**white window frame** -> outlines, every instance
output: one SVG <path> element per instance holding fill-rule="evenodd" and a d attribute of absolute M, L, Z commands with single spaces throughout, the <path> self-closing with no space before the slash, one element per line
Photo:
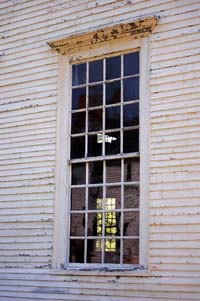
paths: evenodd
<path fill-rule="evenodd" d="M 149 129 L 150 125 L 149 94 L 150 53 L 149 47 L 150 43 L 149 37 L 140 38 L 135 40 L 131 36 L 121 39 L 102 43 L 102 46 L 97 45 L 91 49 L 86 49 L 68 55 L 59 54 L 58 98 L 57 113 L 57 141 L 56 164 L 56 181 L 54 223 L 53 252 L 53 258 L 52 267 L 58 269 L 63 268 L 70 269 L 70 265 L 67 266 L 66 261 L 69 246 L 68 241 L 69 225 L 68 220 L 70 199 L 69 201 L 70 189 L 70 175 L 68 167 L 68 163 L 70 153 L 69 149 L 70 123 L 70 111 L 71 75 L 71 64 L 77 62 L 85 61 L 113 54 L 116 52 L 122 52 L 140 51 L 140 86 L 139 90 L 140 96 L 140 183 L 140 220 L 139 251 L 139 266 L 135 267 L 133 266 L 133 270 L 138 269 L 148 270 L 148 251 L 149 205 L 149 139 L 150 133 Z M 89 264 L 80 264 L 80 269 L 89 268 Z"/>

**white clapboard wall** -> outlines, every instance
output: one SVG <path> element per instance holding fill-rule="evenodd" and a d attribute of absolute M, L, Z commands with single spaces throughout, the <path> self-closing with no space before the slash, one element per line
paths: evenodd
<path fill-rule="evenodd" d="M 200 0 L 43 0 L 0 0 L 0 301 L 34 300 L 131 301 L 200 300 L 200 85 L 199 81 L 200 73 Z M 151 35 L 150 108 L 151 112 L 150 187 L 150 233 L 149 254 L 151 277 L 142 277 L 116 276 L 85 272 L 66 274 L 65 272 L 57 273 L 51 269 L 55 180 L 57 89 L 58 55 L 47 45 L 47 41 L 96 28 L 119 23 L 127 19 L 140 19 L 149 16 L 159 16 L 159 23 Z"/>

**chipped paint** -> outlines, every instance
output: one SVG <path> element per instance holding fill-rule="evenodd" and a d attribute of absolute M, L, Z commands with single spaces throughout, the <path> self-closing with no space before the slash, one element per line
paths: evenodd
<path fill-rule="evenodd" d="M 55 50 L 62 54 L 73 53 L 77 51 L 81 46 L 81 48 L 86 47 L 90 48 L 95 45 L 109 41 L 124 38 L 129 36 L 133 36 L 135 38 L 139 38 L 144 37 L 150 34 L 156 25 L 158 21 L 158 17 L 152 17 L 144 19 L 128 23 L 124 23 L 117 25 L 111 26 L 111 27 L 83 34 L 83 33 L 67 37 L 60 40 L 48 42 L 48 45 Z"/>

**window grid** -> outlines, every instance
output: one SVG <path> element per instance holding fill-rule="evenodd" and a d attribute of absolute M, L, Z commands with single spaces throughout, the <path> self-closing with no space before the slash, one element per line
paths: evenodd
<path fill-rule="evenodd" d="M 78 112 L 85 112 L 86 116 L 85 131 L 82 133 L 71 134 L 71 137 L 80 137 L 84 135 L 85 141 L 85 158 L 70 159 L 71 168 L 75 162 L 85 162 L 86 170 L 85 184 L 71 185 L 71 188 L 79 188 L 84 187 L 86 196 L 85 205 L 85 210 L 70 210 L 71 214 L 76 213 L 85 213 L 84 245 L 84 263 L 87 263 L 87 251 L 88 239 L 94 239 L 98 242 L 99 236 L 88 236 L 88 213 L 97 213 L 101 211 L 88 209 L 89 189 L 91 187 L 97 187 L 97 184 L 93 184 L 89 183 L 89 162 L 93 162 L 101 160 L 103 163 L 103 183 L 98 183 L 98 187 L 103 187 L 103 194 L 102 198 L 103 200 L 101 213 L 103 218 L 102 228 L 101 243 L 96 243 L 103 247 L 101 247 L 102 252 L 101 257 L 101 263 L 105 263 L 105 255 L 106 245 L 109 245 L 109 240 L 111 246 L 113 241 L 120 240 L 120 259 L 118 263 L 123 264 L 123 243 L 124 239 L 139 239 L 139 235 L 134 235 L 124 236 L 123 230 L 124 212 L 139 212 L 139 208 L 124 208 L 124 185 L 139 185 L 139 181 L 124 182 L 124 159 L 129 157 L 132 158 L 139 158 L 139 152 L 123 153 L 123 110 L 125 105 L 138 103 L 140 99 L 127 101 L 124 103 L 123 97 L 124 79 L 136 77 L 139 75 L 137 74 L 124 77 L 123 71 L 124 59 L 123 61 L 124 56 L 121 54 L 121 77 L 113 80 L 106 80 L 106 58 L 103 59 L 103 82 L 89 83 L 89 62 L 86 63 L 86 84 L 71 87 L 74 89 L 80 87 L 86 87 L 86 105 L 84 109 L 72 110 L 71 108 L 71 114 Z M 106 193 L 107 187 L 117 186 L 116 185 L 120 186 L 121 194 L 121 209 L 107 210 L 105 205 L 106 201 Z M 120 160 L 121 166 L 121 182 L 107 183 L 106 178 L 106 164 L 107 160 L 112 160 L 116 159 Z M 107 212 L 121 213 L 120 218 L 120 232 L 118 236 L 111 236 L 106 235 L 105 230 L 106 225 L 105 218 Z M 102 135 L 102 156 L 98 157 L 87 157 L 88 151 L 88 138 L 90 134 L 95 135 L 99 133 Z M 106 137 L 106 133 L 114 133 L 116 132 L 120 132 L 120 154 L 106 155 L 105 150 L 106 142 L 105 144 Z M 112 104 L 106 104 L 106 83 L 111 82 L 115 82 L 120 79 L 120 85 L 121 89 L 120 96 L 120 102 Z M 106 129 L 105 122 L 106 108 L 118 107 L 116 106 L 120 106 L 120 128 Z M 89 87 L 94 86 L 101 83 L 103 84 L 103 102 L 101 106 L 89 108 Z M 89 112 L 98 109 L 102 109 L 103 112 L 102 117 L 102 130 L 89 132 L 88 130 L 89 120 Z M 81 236 L 76 236 L 70 235 L 70 239 L 79 239 L 84 238 Z M 131 129 L 138 129 L 140 125 L 127 127 L 126 130 Z"/>

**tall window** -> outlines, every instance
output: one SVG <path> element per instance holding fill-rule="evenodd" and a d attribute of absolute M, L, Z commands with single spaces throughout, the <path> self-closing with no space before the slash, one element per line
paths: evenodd
<path fill-rule="evenodd" d="M 139 264 L 139 167 L 140 163 L 139 148 L 139 113 L 140 99 L 139 90 L 140 80 L 139 51 L 135 51 L 97 59 L 82 63 L 72 64 L 71 106 L 70 157 L 71 183 L 70 188 L 71 202 L 70 206 L 69 263 L 107 264 Z"/>

